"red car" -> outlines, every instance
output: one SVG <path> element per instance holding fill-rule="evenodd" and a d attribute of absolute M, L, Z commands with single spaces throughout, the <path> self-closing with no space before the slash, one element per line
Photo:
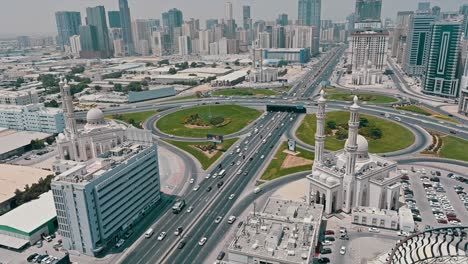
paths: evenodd
<path fill-rule="evenodd" d="M 409 180 L 409 177 L 405 175 L 403 176 L 401 176 L 401 180 Z"/>
<path fill-rule="evenodd" d="M 452 213 L 447 213 L 447 215 L 446 213 L 447 217 L 456 217 L 456 214 Z"/>
<path fill-rule="evenodd" d="M 437 219 L 437 222 L 443 224 L 447 224 L 448 223 L 447 220 L 443 219 L 439 219 L 438 221 Z"/>
<path fill-rule="evenodd" d="M 326 230 L 325 233 L 325 235 L 333 235 L 336 233 L 332 230 Z"/>

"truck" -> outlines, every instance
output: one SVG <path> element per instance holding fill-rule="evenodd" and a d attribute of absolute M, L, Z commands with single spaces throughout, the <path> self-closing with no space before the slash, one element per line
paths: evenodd
<path fill-rule="evenodd" d="M 174 214 L 179 214 L 177 213 L 181 212 L 185 205 L 185 200 L 177 200 L 173 207 L 172 208 Z"/>
<path fill-rule="evenodd" d="M 225 176 L 226 172 L 224 169 L 220 171 L 218 175 L 219 175 L 220 178 L 223 178 Z"/>

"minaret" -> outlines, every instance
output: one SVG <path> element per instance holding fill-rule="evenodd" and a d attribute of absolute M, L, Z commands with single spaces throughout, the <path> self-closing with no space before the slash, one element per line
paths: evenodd
<path fill-rule="evenodd" d="M 77 127 L 74 112 L 74 108 L 73 101 L 70 89 L 70 86 L 68 85 L 68 81 L 62 77 L 62 78 L 59 84 L 61 89 L 62 103 L 62 109 L 63 109 L 66 121 L 66 127 L 72 138 L 76 135 L 77 131 Z"/>
<path fill-rule="evenodd" d="M 358 104 L 358 97 L 354 96 L 354 102 L 350 109 L 350 114 L 348 139 L 345 148 L 347 158 L 346 165 L 344 180 L 344 203 L 343 211 L 349 213 L 352 208 L 354 194 L 354 179 L 355 169 L 357 154 L 356 152 L 358 147 L 357 143 L 357 139 L 360 121 L 359 118 L 359 113 L 360 107 Z"/>
<path fill-rule="evenodd" d="M 314 166 L 322 164 L 323 160 L 324 147 L 326 135 L 325 134 L 325 130 L 326 108 L 326 100 L 324 96 L 325 94 L 324 90 L 323 89 L 320 93 L 320 97 L 318 100 L 318 107 L 316 116 L 317 118 L 317 126 L 315 136 L 315 151 Z"/>

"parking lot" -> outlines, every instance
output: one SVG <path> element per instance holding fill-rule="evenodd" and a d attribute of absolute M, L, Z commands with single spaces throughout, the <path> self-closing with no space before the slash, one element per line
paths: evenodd
<path fill-rule="evenodd" d="M 468 225 L 468 197 L 465 192 L 468 187 L 464 176 L 451 173 L 447 171 L 414 167 L 408 171 L 407 177 L 404 177 L 402 183 L 402 189 L 405 195 L 403 199 L 408 207 L 413 211 L 413 215 L 420 230 L 427 226 L 434 227 L 442 227 L 450 225 Z"/>

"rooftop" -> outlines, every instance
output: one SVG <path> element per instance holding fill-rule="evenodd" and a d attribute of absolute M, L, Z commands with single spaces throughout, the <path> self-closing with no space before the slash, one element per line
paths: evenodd
<path fill-rule="evenodd" d="M 393 210 L 382 209 L 367 207 L 357 207 L 352 209 L 353 211 L 353 213 L 363 213 L 377 215 L 385 216 L 386 215 L 396 217 L 398 217 L 398 212 Z"/>
<path fill-rule="evenodd" d="M 125 162 L 142 151 L 152 146 L 146 143 L 141 143 L 126 142 L 103 154 L 101 157 L 91 161 L 77 165 L 55 177 L 55 181 L 59 182 L 61 181 L 75 183 L 79 183 L 84 185 L 98 178 L 119 165 Z"/>
<path fill-rule="evenodd" d="M 51 134 L 41 132 L 23 131 L 5 130 L 0 132 L 0 154 L 8 152 L 30 144 L 31 140 L 40 139 L 42 140 L 51 136 Z"/>
<path fill-rule="evenodd" d="M 33 200 L 20 206 L 1 216 L 0 217 L 0 230 L 4 227 L 16 229 L 18 231 L 26 233 L 32 233 L 33 231 L 46 223 L 56 217 L 56 212 L 53 199 L 52 191 L 50 191 L 41 195 L 40 195 L 38 199 Z"/>
<path fill-rule="evenodd" d="M 282 263 L 308 263 L 309 258 L 314 247 L 316 233 L 319 229 L 323 207 L 320 205 L 311 206 L 301 202 L 289 201 L 270 198 L 261 213 L 252 213 L 238 230 L 228 249 L 230 253 L 260 257 L 265 260 L 278 261 Z"/>
<path fill-rule="evenodd" d="M 38 182 L 40 178 L 44 178 L 52 173 L 49 171 L 24 166 L 4 164 L 0 164 L 0 171 L 3 173 L 0 173 L 0 204 L 14 197 L 16 188 L 17 189 L 23 190 L 26 185 L 31 185 Z"/>

